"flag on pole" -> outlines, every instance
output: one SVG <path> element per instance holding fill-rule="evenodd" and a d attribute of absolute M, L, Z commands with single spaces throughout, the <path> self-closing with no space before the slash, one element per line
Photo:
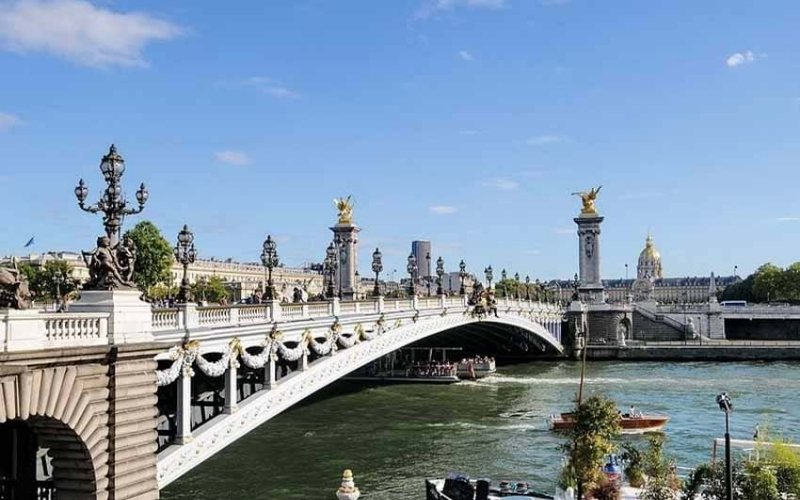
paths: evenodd
<path fill-rule="evenodd" d="M 33 245 L 34 243 L 34 237 L 31 237 L 28 242 L 24 245 L 24 248 L 27 248 Z"/>

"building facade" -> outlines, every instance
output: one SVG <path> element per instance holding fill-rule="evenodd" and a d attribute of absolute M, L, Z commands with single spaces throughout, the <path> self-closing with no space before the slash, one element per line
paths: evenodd
<path fill-rule="evenodd" d="M 421 278 L 426 279 L 431 276 L 431 266 L 435 264 L 432 263 L 431 242 L 429 241 L 414 240 L 412 244 L 411 252 L 416 259 L 418 270 L 416 278 Z"/>

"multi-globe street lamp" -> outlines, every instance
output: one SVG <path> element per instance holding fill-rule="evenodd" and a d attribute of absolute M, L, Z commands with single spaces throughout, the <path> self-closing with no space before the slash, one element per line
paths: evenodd
<path fill-rule="evenodd" d="M 415 286 L 414 281 L 418 271 L 418 266 L 416 258 L 412 252 L 408 257 L 407 262 L 407 271 L 410 277 L 409 292 L 409 296 L 414 296 L 416 292 L 415 291 Z"/>
<path fill-rule="evenodd" d="M 463 296 L 466 294 L 465 285 L 465 279 L 467 274 L 466 271 L 466 265 L 463 259 L 459 262 L 459 269 L 460 287 L 459 294 Z"/>
<path fill-rule="evenodd" d="M 445 272 L 444 267 L 444 262 L 443 257 L 439 256 L 436 262 L 437 287 L 437 295 L 440 296 L 444 294 L 443 286 L 443 277 Z"/>
<path fill-rule="evenodd" d="M 490 266 L 486 267 L 484 271 L 488 289 L 491 289 L 492 285 L 493 275 L 493 270 L 491 264 Z"/>
<path fill-rule="evenodd" d="M 726 500 L 732 500 L 732 473 L 731 450 L 729 427 L 729 416 L 733 409 L 733 405 L 729 395 L 725 392 L 723 392 L 716 397 L 716 401 L 721 411 L 725 412 L 725 478 Z"/>
<path fill-rule="evenodd" d="M 379 276 L 380 272 L 382 272 L 383 268 L 382 259 L 382 255 L 378 247 L 372 254 L 372 270 L 375 274 L 375 279 L 374 294 L 376 297 L 380 295 L 381 289 L 380 291 Z"/>
<path fill-rule="evenodd" d="M 332 241 L 327 248 L 324 266 L 328 282 L 327 287 L 327 292 L 326 294 L 328 298 L 334 298 L 335 292 L 336 270 L 338 266 L 336 249 Z"/>
<path fill-rule="evenodd" d="M 149 193 L 143 182 L 135 194 L 138 204 L 138 208 L 128 208 L 128 202 L 124 197 L 121 182 L 125 169 L 124 159 L 117 152 L 116 147 L 112 144 L 107 155 L 103 156 L 99 167 L 107 185 L 103 194 L 95 205 L 86 206 L 85 202 L 88 196 L 88 190 L 82 178 L 74 190 L 80 208 L 84 211 L 90 213 L 104 213 L 103 223 L 112 248 L 117 244 L 122 221 L 125 216 L 140 213 L 143 209 L 149 197 Z"/>
<path fill-rule="evenodd" d="M 190 299 L 190 285 L 188 277 L 188 266 L 196 261 L 196 250 L 194 244 L 194 234 L 189 229 L 185 224 L 177 236 L 177 242 L 174 251 L 174 255 L 177 262 L 182 265 L 183 269 L 181 284 L 177 300 L 180 303 L 187 303 Z"/>
<path fill-rule="evenodd" d="M 267 284 L 265 290 L 265 298 L 268 300 L 275 300 L 275 293 L 272 275 L 272 271 L 279 263 L 276 241 L 272 239 L 271 235 L 268 235 L 262 246 L 261 260 L 262 264 L 267 270 Z"/>
<path fill-rule="evenodd" d="M 427 267 L 426 278 L 428 295 L 430 298 L 431 294 L 431 281 L 432 283 L 431 274 L 431 256 L 429 250 L 426 254 Z"/>

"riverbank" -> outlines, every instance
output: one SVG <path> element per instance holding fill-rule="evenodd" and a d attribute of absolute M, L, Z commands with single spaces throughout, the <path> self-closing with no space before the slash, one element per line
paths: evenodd
<path fill-rule="evenodd" d="M 800 342 L 780 341 L 713 341 L 702 344 L 695 342 L 687 344 L 681 342 L 654 342 L 623 346 L 589 346 L 587 353 L 587 360 L 674 361 L 717 361 L 721 362 L 730 361 L 781 361 L 800 360 Z"/>

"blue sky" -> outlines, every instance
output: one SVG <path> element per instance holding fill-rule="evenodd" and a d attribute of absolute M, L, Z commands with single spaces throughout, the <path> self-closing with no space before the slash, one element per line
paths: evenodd
<path fill-rule="evenodd" d="M 280 254 L 287 265 L 321 259 L 336 217 L 331 199 L 352 193 L 361 234 L 361 269 L 366 275 L 372 249 L 382 247 L 386 270 L 402 272 L 412 239 L 430 239 L 452 270 L 462 257 L 476 273 L 488 264 L 540 278 L 567 277 L 576 272 L 577 248 L 574 222 L 580 202 L 569 193 L 603 184 L 598 206 L 605 218 L 602 245 L 604 277 L 622 277 L 627 262 L 633 272 L 647 232 L 652 230 L 669 276 L 729 274 L 737 264 L 742 275 L 768 260 L 783 266 L 799 259 L 800 209 L 797 202 L 800 116 L 800 1 L 483 0 L 323 0 L 213 2 L 0 0 L 0 209 L 5 216 L 0 254 L 21 253 L 23 244 L 35 234 L 35 251 L 92 248 L 101 218 L 79 212 L 71 191 L 80 176 L 87 181 L 92 202 L 102 190 L 98 161 L 113 141 L 128 162 L 125 181 L 130 199 L 139 182 L 147 183 L 152 197 L 143 214 L 128 220 L 152 219 L 172 242 L 183 222 L 191 225 L 201 255 L 255 261 L 266 233 L 278 236 Z"/>

